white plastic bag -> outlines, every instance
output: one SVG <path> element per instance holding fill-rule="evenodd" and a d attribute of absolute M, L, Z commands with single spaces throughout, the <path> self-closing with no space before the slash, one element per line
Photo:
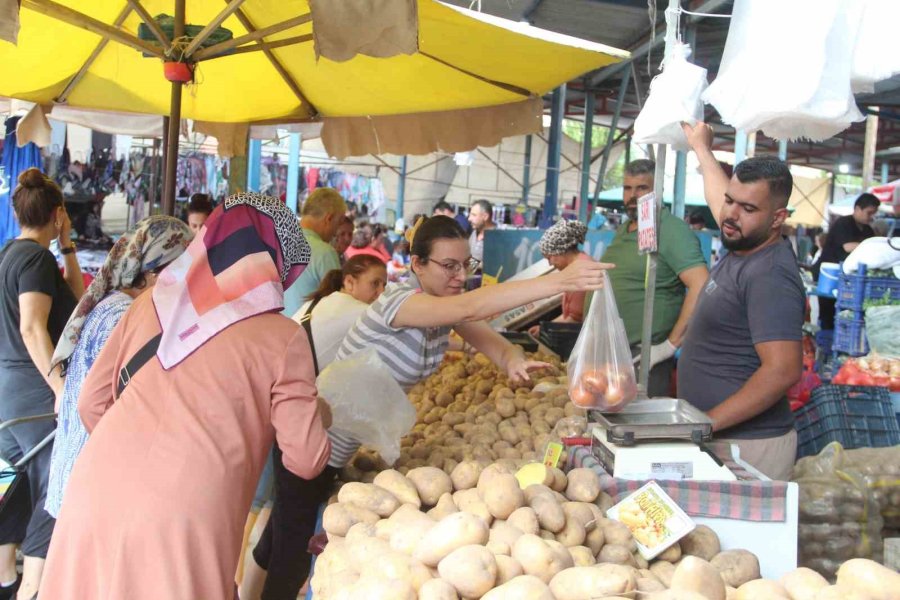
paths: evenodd
<path fill-rule="evenodd" d="M 687 62 L 691 50 L 689 45 L 677 43 L 670 58 L 665 61 L 662 72 L 651 81 L 649 96 L 634 124 L 634 142 L 643 144 L 652 143 L 671 144 L 676 150 L 689 150 L 688 144 L 681 126 L 681 122 L 686 122 L 693 126 L 703 118 L 703 104 L 700 98 L 707 87 L 707 70 Z"/>
<path fill-rule="evenodd" d="M 580 408 L 596 409 L 606 412 L 619 411 L 629 402 L 635 399 L 637 390 L 633 361 L 623 321 L 619 315 L 608 274 L 604 273 L 604 287 L 594 293 L 589 309 L 567 365 L 567 372 L 569 379 L 569 394 L 573 403 Z"/>
<path fill-rule="evenodd" d="M 806 139 L 817 141 L 831 137 L 863 118 L 856 105 L 851 89 L 851 72 L 859 22 L 859 0 L 818 0 L 813 3 L 806 0 L 735 0 L 730 27 L 718 75 L 703 95 L 703 99 L 714 106 L 728 125 L 748 132 L 762 130 L 766 136 L 778 139 Z"/>
<path fill-rule="evenodd" d="M 900 3 L 895 0 L 847 0 L 847 10 L 856 9 L 860 11 L 859 19 L 860 25 L 853 54 L 852 79 L 852 88 L 855 93 L 873 93 L 876 82 L 887 79 L 900 72 L 900 55 L 895 48 L 898 22 L 900 24 Z"/>
<path fill-rule="evenodd" d="M 332 412 L 332 429 L 349 435 L 362 444 L 376 450 L 388 464 L 393 464 L 400 457 L 400 439 L 411 430 L 416 421 L 416 412 L 402 389 L 391 375 L 374 348 L 366 348 L 342 360 L 333 362 L 321 372 L 317 380 L 318 394 L 328 402 Z"/>

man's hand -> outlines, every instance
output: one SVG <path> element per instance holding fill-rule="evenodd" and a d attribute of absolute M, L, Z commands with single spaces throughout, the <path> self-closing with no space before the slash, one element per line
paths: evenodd
<path fill-rule="evenodd" d="M 536 338 L 539 336 L 540 332 L 540 325 L 535 325 L 530 328 L 529 327 L 528 333 L 532 336 Z"/>
<path fill-rule="evenodd" d="M 696 153 L 703 149 L 711 151 L 713 144 L 714 132 L 711 126 L 702 121 L 693 126 L 683 122 L 681 125 L 690 146 Z"/>
<path fill-rule="evenodd" d="M 668 339 L 667 339 L 660 343 L 651 346 L 650 359 L 650 366 L 651 368 L 664 361 L 674 356 L 678 348 L 671 343 Z M 641 355 L 639 350 L 637 354 L 634 358 L 634 362 L 636 365 L 640 363 Z"/>

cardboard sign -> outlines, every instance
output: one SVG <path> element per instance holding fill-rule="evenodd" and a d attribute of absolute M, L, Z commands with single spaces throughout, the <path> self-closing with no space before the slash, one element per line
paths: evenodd
<path fill-rule="evenodd" d="M 638 244 L 639 252 L 643 254 L 649 253 L 657 251 L 657 227 L 656 218 L 657 214 L 655 193 L 652 192 L 643 196 L 638 199 Z"/>

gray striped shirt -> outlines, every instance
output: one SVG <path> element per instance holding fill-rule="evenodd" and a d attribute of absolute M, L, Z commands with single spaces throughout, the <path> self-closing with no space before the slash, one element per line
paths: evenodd
<path fill-rule="evenodd" d="M 400 284 L 389 288 L 361 316 L 345 337 L 336 355 L 336 360 L 341 360 L 358 351 L 374 347 L 396 381 L 404 390 L 408 390 L 417 383 L 432 374 L 439 368 L 448 344 L 450 327 L 415 328 L 409 327 L 395 328 L 391 324 L 404 301 L 421 290 L 411 284 Z M 343 467 L 361 445 L 347 434 L 332 428 L 328 433 L 333 445 L 329 465 L 335 467 Z"/>

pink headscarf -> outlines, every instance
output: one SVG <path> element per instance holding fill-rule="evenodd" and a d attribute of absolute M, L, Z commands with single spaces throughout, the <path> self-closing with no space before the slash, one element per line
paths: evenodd
<path fill-rule="evenodd" d="M 177 365 L 207 341 L 234 323 L 259 314 L 283 310 L 283 292 L 298 278 L 309 262 L 311 252 L 292 211 L 277 198 L 245 192 L 227 198 L 222 206 L 216 208 L 185 252 L 160 274 L 153 292 L 153 300 L 162 331 L 162 336 L 157 354 L 163 368 L 167 370 Z"/>

